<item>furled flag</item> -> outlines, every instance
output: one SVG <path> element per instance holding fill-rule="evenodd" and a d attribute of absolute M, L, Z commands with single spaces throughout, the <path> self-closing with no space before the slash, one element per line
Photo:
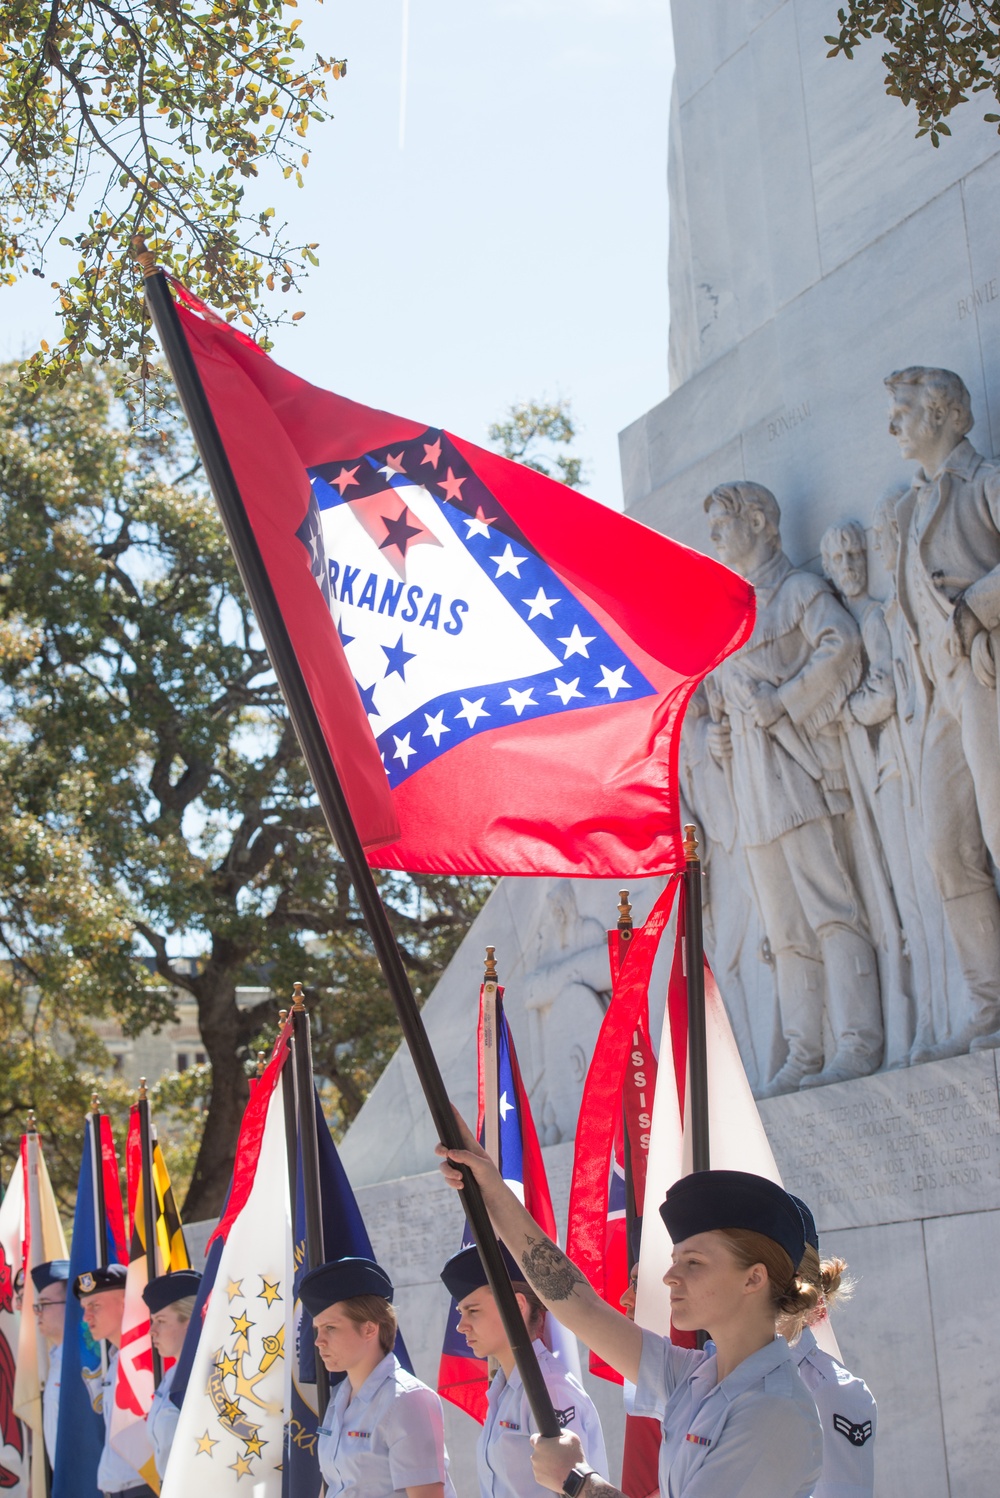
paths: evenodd
<path fill-rule="evenodd" d="M 502 1175 L 545 1233 L 557 1242 L 557 1232 L 544 1163 L 508 1020 L 502 1008 L 503 987 L 485 984 L 481 986 L 478 1037 L 478 1138 L 495 1158 Z M 454 1298 L 450 1304 L 438 1374 L 438 1392 L 483 1424 L 487 1410 L 488 1364 L 473 1356 L 464 1337 L 458 1331 L 459 1313 Z M 551 1316 L 546 1318 L 544 1337 L 551 1350 L 579 1378 L 580 1374 L 577 1340 Z M 460 1248 L 470 1247 L 474 1241 L 467 1227 Z"/>
<path fill-rule="evenodd" d="M 683 709 L 700 679 L 748 637 L 755 613 L 753 587 L 720 564 L 530 469 L 438 429 L 357 404 L 294 377 L 174 282 L 183 327 L 274 590 L 342 776 L 360 743 L 353 717 L 360 700 L 376 742 L 401 831 L 388 846 L 368 847 L 372 864 L 411 871 L 609 876 L 655 874 L 682 867 L 676 766 Z M 352 704 L 339 750 L 332 729 L 342 682 L 353 677 Z"/>
<path fill-rule="evenodd" d="M 25 1219 L 25 1186 L 23 1164 L 19 1156 L 0 1207 L 0 1491 L 11 1494 L 13 1498 L 28 1498 L 28 1469 L 26 1431 L 14 1412 L 15 1372 L 19 1335 L 20 1313 L 15 1310 L 15 1278 L 24 1265 Z"/>
<path fill-rule="evenodd" d="M 140 1103 L 132 1106 L 126 1145 L 126 1166 L 130 1232 L 130 1254 L 125 1291 L 123 1326 L 110 1436 L 112 1446 L 157 1493 L 161 1485 L 145 1421 L 154 1395 L 154 1364 L 150 1330 L 150 1314 L 142 1295 L 149 1278 L 148 1274 Z M 151 1143 L 149 1165 L 154 1200 L 153 1219 L 157 1274 L 162 1274 L 190 1267 L 183 1231 L 163 1155 L 158 1143 Z"/>
<path fill-rule="evenodd" d="M 56 1452 L 52 1485 L 52 1498 L 99 1498 L 97 1470 L 106 1435 L 97 1386 L 107 1365 L 104 1344 L 94 1342 L 83 1320 L 81 1303 L 72 1291 L 76 1276 L 101 1264 L 128 1262 L 117 1158 L 108 1116 L 89 1114 L 86 1121 L 74 1219 L 64 1329 Z"/>
<path fill-rule="evenodd" d="M 279 1080 L 289 1052 L 283 1035 L 247 1106 L 241 1127 L 228 1205 L 210 1243 L 223 1241 L 201 1325 L 162 1489 L 162 1498 L 190 1498 L 191 1493 L 242 1493 L 241 1478 L 250 1478 L 245 1490 L 256 1498 L 280 1498 L 282 1480 L 284 1412 L 289 1406 L 290 1382 L 286 1350 L 292 1347 L 293 1268 L 284 1113 Z"/>
<path fill-rule="evenodd" d="M 711 1167 L 753 1172 L 781 1184 L 781 1178 L 752 1094 L 721 994 L 706 958 L 704 965 L 709 1136 Z M 686 891 L 683 886 L 659 1054 L 659 1066 L 650 1135 L 648 1177 L 657 1205 L 673 1181 L 692 1171 L 692 1146 L 688 1089 L 688 1000 L 684 961 L 684 927 Z M 669 1292 L 662 1279 L 671 1261 L 672 1244 L 657 1210 L 644 1214 L 635 1321 L 655 1331 L 669 1326 Z M 812 1329 L 822 1347 L 839 1359 L 841 1354 L 828 1316 Z M 682 1342 L 687 1334 L 672 1333 L 674 1342 Z"/>
<path fill-rule="evenodd" d="M 49 1373 L 49 1353 L 45 1339 L 39 1336 L 37 1318 L 32 1312 L 34 1289 L 30 1270 L 43 1263 L 68 1257 L 65 1236 L 44 1158 L 41 1136 L 33 1130 L 22 1135 L 20 1158 L 25 1186 L 25 1230 L 24 1239 L 25 1303 L 20 1326 L 14 1396 L 16 1414 L 31 1431 L 30 1498 L 47 1498 L 48 1487 L 42 1413 L 42 1391 Z"/>
<path fill-rule="evenodd" d="M 311 1318 L 298 1301 L 299 1282 L 307 1271 L 305 1201 L 303 1178 L 302 1137 L 300 1130 L 297 1148 L 297 1176 L 294 1249 L 295 1281 L 295 1355 L 292 1360 L 291 1412 L 286 1427 L 286 1451 L 283 1475 L 283 1492 L 287 1498 L 319 1498 L 323 1481 L 316 1449 L 319 1418 L 315 1373 L 315 1342 Z M 325 1262 L 344 1257 L 375 1257 L 361 1213 L 322 1111 L 319 1098 L 314 1092 L 318 1151 L 318 1162 Z M 394 1352 L 407 1371 L 414 1372 L 401 1332 L 397 1332 Z M 331 1387 L 345 1374 L 328 1375 Z M 292 1081 L 289 1067 L 284 1085 Z"/>

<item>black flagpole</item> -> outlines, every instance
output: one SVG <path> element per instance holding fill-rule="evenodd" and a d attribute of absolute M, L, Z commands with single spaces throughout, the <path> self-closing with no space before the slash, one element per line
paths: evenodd
<path fill-rule="evenodd" d="M 147 1271 L 147 1281 L 151 1282 L 157 1275 L 155 1212 L 155 1200 L 152 1164 L 152 1143 L 150 1123 L 150 1115 L 145 1076 L 140 1081 L 137 1103 L 140 1134 L 141 1172 L 143 1199 L 143 1222 Z M 154 1388 L 159 1386 L 163 1374 L 162 1361 L 158 1350 L 153 1346 L 152 1353 Z"/>
<path fill-rule="evenodd" d="M 684 935 L 688 1006 L 688 1082 L 690 1090 L 690 1115 L 692 1139 L 692 1167 L 695 1172 L 710 1169 L 710 1151 L 705 1007 L 703 928 L 702 917 L 702 873 L 695 825 L 686 823 L 684 830 L 685 878 Z"/>
<path fill-rule="evenodd" d="M 135 251 L 145 279 L 145 298 L 215 499 L 324 815 L 351 879 L 440 1140 L 449 1148 L 462 1148 L 458 1126 L 405 969 L 290 640 L 195 363 L 182 328 L 164 275 L 156 266 L 153 254 L 137 243 Z M 483 1262 L 538 1430 L 543 1436 L 558 1437 L 561 1429 L 528 1336 L 482 1196 L 470 1172 L 466 1172 L 462 1203 Z"/>
<path fill-rule="evenodd" d="M 311 1270 L 325 1262 L 321 1191 L 319 1173 L 318 1142 L 311 1049 L 310 1020 L 304 1004 L 302 984 L 296 981 L 293 988 L 292 1027 L 293 1060 L 298 1121 L 298 1137 L 302 1160 L 303 1202 L 306 1233 L 306 1269 Z M 318 1419 L 322 1421 L 329 1397 L 329 1383 L 328 1372 L 319 1355 L 318 1348 L 314 1347 L 314 1359 Z"/>

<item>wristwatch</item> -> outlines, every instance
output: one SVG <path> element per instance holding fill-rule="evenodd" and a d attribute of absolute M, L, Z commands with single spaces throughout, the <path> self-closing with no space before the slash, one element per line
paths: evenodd
<path fill-rule="evenodd" d="M 584 1464 L 577 1464 L 568 1473 L 562 1485 L 562 1491 L 570 1498 L 577 1498 L 594 1469 Z"/>

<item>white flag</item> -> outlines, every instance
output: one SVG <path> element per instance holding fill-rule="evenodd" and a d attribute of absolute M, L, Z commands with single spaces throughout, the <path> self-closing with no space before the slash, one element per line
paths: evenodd
<path fill-rule="evenodd" d="M 271 1091 L 250 1193 L 230 1228 L 210 1296 L 161 1491 L 163 1498 L 191 1498 L 191 1494 L 241 1495 L 245 1498 L 281 1498 L 284 1421 L 290 1404 L 289 1354 L 293 1347 L 292 1241 L 283 1108 L 280 1085 Z M 237 1172 L 246 1167 L 237 1158 Z"/>
<path fill-rule="evenodd" d="M 37 1319 L 33 1313 L 34 1288 L 29 1271 L 43 1263 L 68 1258 L 66 1240 L 44 1158 L 40 1135 L 31 1131 L 22 1137 L 22 1166 L 26 1176 L 27 1195 L 25 1201 L 26 1268 L 24 1305 L 19 1334 L 14 1399 L 16 1414 L 31 1431 L 31 1472 L 30 1491 L 33 1498 L 46 1498 L 47 1489 L 42 1412 L 42 1389 L 48 1376 L 49 1356 L 45 1339 L 39 1336 Z"/>
<path fill-rule="evenodd" d="M 692 1170 L 690 1116 L 690 1084 L 685 1086 L 685 1118 L 682 1128 L 675 1073 L 669 1062 L 672 1052 L 669 1004 L 665 1007 L 647 1170 L 647 1208 L 644 1212 L 637 1289 L 636 1322 L 663 1335 L 670 1326 L 669 1291 L 662 1281 L 671 1261 L 672 1244 L 658 1209 L 669 1186 Z M 705 965 L 705 1001 L 710 1157 L 711 1168 L 747 1171 L 783 1184 L 742 1063 L 725 1006 L 711 970 Z M 838 1360 L 842 1357 L 828 1316 L 813 1328 L 818 1343 Z"/>
<path fill-rule="evenodd" d="M 22 1266 L 25 1235 L 25 1195 L 23 1162 L 19 1156 L 0 1208 L 0 1486 L 6 1498 L 27 1498 L 29 1477 L 28 1468 L 27 1432 L 14 1413 L 14 1384 L 21 1315 L 14 1310 L 14 1279 Z"/>

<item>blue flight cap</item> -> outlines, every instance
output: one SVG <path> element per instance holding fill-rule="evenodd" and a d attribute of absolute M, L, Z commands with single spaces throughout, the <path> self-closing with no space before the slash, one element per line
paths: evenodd
<path fill-rule="evenodd" d="M 335 1303 L 363 1295 L 376 1295 L 391 1301 L 393 1294 L 393 1286 L 385 1270 L 372 1260 L 358 1257 L 346 1257 L 316 1267 L 305 1275 L 300 1283 L 299 1298 L 306 1311 L 314 1317 Z"/>
<path fill-rule="evenodd" d="M 81 1300 L 93 1294 L 108 1290 L 124 1290 L 127 1272 L 125 1266 L 120 1264 L 111 1264 L 105 1267 L 96 1266 L 79 1274 L 72 1285 L 77 1299 Z"/>
<path fill-rule="evenodd" d="M 60 1259 L 39 1264 L 31 1268 L 31 1277 L 36 1290 L 40 1293 L 53 1284 L 68 1282 L 69 1272 L 69 1261 Z"/>
<path fill-rule="evenodd" d="M 439 1276 L 457 1303 L 489 1283 L 477 1247 L 473 1245 L 461 1250 L 447 1261 Z M 501 1254 L 511 1281 L 526 1283 L 526 1275 L 501 1242 Z"/>
<path fill-rule="evenodd" d="M 142 1297 L 151 1314 L 156 1314 L 182 1299 L 197 1295 L 201 1279 L 201 1273 L 187 1268 L 156 1277 L 145 1286 L 142 1292 Z"/>
<path fill-rule="evenodd" d="M 681 1242 L 697 1234 L 724 1229 L 742 1229 L 758 1233 L 774 1241 L 786 1252 L 794 1267 L 798 1266 L 804 1253 L 805 1233 L 803 1218 L 792 1197 L 773 1181 L 751 1173 L 729 1170 L 708 1170 L 693 1173 L 682 1178 L 672 1186 L 659 1210 L 673 1243 Z"/>
<path fill-rule="evenodd" d="M 813 1246 L 818 1255 L 819 1247 L 818 1230 L 811 1210 L 803 1200 L 794 1195 L 789 1194 L 799 1211 L 803 1221 L 803 1226 L 806 1244 Z"/>

